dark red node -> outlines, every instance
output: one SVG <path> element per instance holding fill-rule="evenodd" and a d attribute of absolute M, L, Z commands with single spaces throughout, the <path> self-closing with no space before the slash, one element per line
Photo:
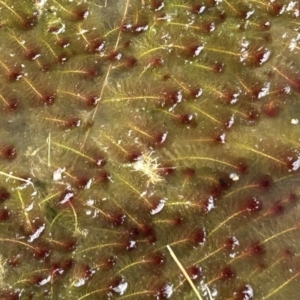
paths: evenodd
<path fill-rule="evenodd" d="M 118 51 L 117 51 L 113 50 L 115 51 L 110 51 L 107 56 L 107 59 L 111 62 L 120 61 L 123 57 L 122 53 Z"/>
<path fill-rule="evenodd" d="M 74 274 L 78 279 L 84 279 L 86 280 L 92 277 L 93 273 L 93 271 L 91 267 L 87 264 L 78 264 L 74 265 L 75 270 L 76 270 L 76 274 Z M 73 272 L 75 273 L 75 271 Z"/>
<path fill-rule="evenodd" d="M 26 51 L 26 55 L 25 55 L 28 60 L 32 61 L 36 59 L 40 56 L 40 52 L 36 49 L 29 49 Z"/>
<path fill-rule="evenodd" d="M 197 266 L 198 265 L 194 265 L 186 269 L 186 271 L 189 276 L 192 280 L 199 280 L 203 275 L 201 267 Z"/>
<path fill-rule="evenodd" d="M 19 294 L 17 291 L 15 291 L 8 289 L 4 289 L 4 288 L 0 290 L 0 299 L 3 300 L 18 300 L 22 299 L 20 298 L 21 296 L 20 297 L 21 292 L 19 290 Z"/>
<path fill-rule="evenodd" d="M 183 45 L 184 49 L 182 52 L 182 56 L 183 56 L 186 58 L 198 57 L 200 54 L 204 46 L 200 43 L 197 41 L 188 41 Z"/>
<path fill-rule="evenodd" d="M 57 56 L 56 58 L 58 63 L 63 64 L 66 62 L 67 62 L 68 58 L 69 58 L 67 54 L 65 53 L 64 53 L 57 55 Z"/>
<path fill-rule="evenodd" d="M 50 68 L 50 64 L 44 63 L 46 64 L 42 64 L 40 67 L 40 70 L 43 72 L 48 72 Z"/>
<path fill-rule="evenodd" d="M 157 67 L 161 67 L 164 63 L 164 59 L 161 57 L 153 57 L 150 62 L 151 66 L 155 68 Z"/>
<path fill-rule="evenodd" d="M 165 256 L 162 252 L 158 251 L 152 253 L 145 258 L 145 260 L 150 262 L 151 266 L 160 266 L 164 265 L 165 261 Z"/>
<path fill-rule="evenodd" d="M 10 218 L 10 214 L 9 210 L 8 210 L 4 208 L 2 209 L 0 209 L 0 222 L 2 222 L 6 221 Z"/>
<path fill-rule="evenodd" d="M 81 124 L 81 119 L 77 117 L 69 116 L 71 117 L 65 117 L 67 118 L 63 119 L 63 123 L 62 124 L 63 128 L 67 130 L 75 128 L 80 126 Z"/>
<path fill-rule="evenodd" d="M 238 239 L 234 236 L 230 236 L 232 237 L 228 237 L 225 241 L 224 244 L 224 248 L 229 251 L 231 251 L 235 249 L 235 248 L 239 246 L 239 242 Z"/>
<path fill-rule="evenodd" d="M 185 180 L 190 180 L 191 178 L 195 176 L 196 172 L 197 171 L 193 168 L 188 167 L 182 170 L 182 175 L 184 176 Z"/>
<path fill-rule="evenodd" d="M 28 278 L 28 282 L 29 282 L 33 285 L 39 286 L 43 284 L 42 283 L 48 276 L 49 275 L 41 274 L 33 274 Z"/>
<path fill-rule="evenodd" d="M 84 72 L 84 76 L 87 78 L 92 79 L 98 76 L 99 76 L 100 72 L 99 68 L 93 67 L 90 68 L 85 70 Z"/>
<path fill-rule="evenodd" d="M 225 281 L 228 280 L 235 278 L 235 273 L 231 267 L 230 266 L 226 266 L 222 268 L 218 273 L 218 278 Z"/>
<path fill-rule="evenodd" d="M 242 174 L 246 173 L 248 169 L 248 165 L 245 160 L 244 158 L 238 158 L 233 161 L 232 165 L 234 165 L 237 171 Z"/>
<path fill-rule="evenodd" d="M 126 151 L 125 160 L 131 163 L 135 162 L 141 159 L 141 158 L 143 154 L 139 149 L 135 149 L 133 148 L 131 149 L 127 149 Z"/>
<path fill-rule="evenodd" d="M 9 111 L 14 111 L 18 109 L 19 105 L 19 101 L 16 99 L 12 99 L 8 100 L 8 102 L 7 107 Z"/>
<path fill-rule="evenodd" d="M 183 217 L 180 215 L 175 215 L 174 218 L 173 216 L 171 220 L 170 218 L 170 224 L 173 226 L 181 226 L 183 223 Z"/>
<path fill-rule="evenodd" d="M 248 125 L 252 125 L 254 124 L 259 120 L 260 116 L 260 115 L 257 109 L 253 106 L 249 106 L 242 112 L 244 116 L 243 117 Z"/>
<path fill-rule="evenodd" d="M 298 166 L 299 162 L 298 163 L 299 159 L 298 154 L 297 154 L 294 152 L 289 150 L 280 155 L 280 160 L 284 162 L 289 171 L 290 170 L 296 171 L 300 169 Z"/>
<path fill-rule="evenodd" d="M 71 9 L 71 13 L 74 19 L 74 21 L 81 21 L 85 20 L 88 16 L 89 15 L 89 11 L 88 11 L 87 7 L 86 7 L 82 5 L 77 5 L 72 11 Z"/>
<path fill-rule="evenodd" d="M 277 202 L 271 205 L 271 206 L 264 215 L 270 216 L 270 217 L 282 215 L 284 213 L 285 209 L 285 207 L 279 202 Z"/>
<path fill-rule="evenodd" d="M 57 247 L 59 250 L 67 252 L 75 250 L 77 245 L 77 240 L 73 237 L 67 237 L 65 238 L 60 240 L 56 242 L 56 241 L 51 243 L 54 247 L 58 246 Z"/>
<path fill-rule="evenodd" d="M 124 67 L 129 68 L 135 67 L 138 63 L 137 59 L 135 57 L 131 56 L 129 57 L 125 57 L 122 64 Z"/>
<path fill-rule="evenodd" d="M 6 145 L 8 146 L 2 146 L 0 149 L 0 156 L 2 159 L 11 160 L 15 159 L 17 156 L 17 151 L 15 147 L 11 145 Z"/>
<path fill-rule="evenodd" d="M 126 215 L 121 211 L 113 211 L 115 212 L 107 213 L 107 221 L 113 226 L 117 227 L 123 225 L 126 219 Z"/>
<path fill-rule="evenodd" d="M 56 44 L 57 42 L 57 45 L 63 48 L 65 48 L 69 46 L 70 44 L 70 40 L 66 38 L 58 38 Z"/>
<path fill-rule="evenodd" d="M 2 187 L 0 187 L 0 203 L 2 203 L 10 198 L 10 194 L 7 190 L 6 188 Z"/>
<path fill-rule="evenodd" d="M 193 5 L 192 5 L 189 7 L 189 11 L 193 14 L 200 14 L 206 10 L 207 9 L 205 5 L 201 4 L 195 4 Z"/>
<path fill-rule="evenodd" d="M 216 63 L 215 61 L 211 67 L 213 72 L 217 74 L 223 73 L 225 67 L 224 63 L 216 61 Z"/>
<path fill-rule="evenodd" d="M 191 87 L 190 89 L 189 87 L 189 91 L 188 94 L 190 98 L 195 99 L 199 98 L 202 94 L 203 93 L 203 89 L 199 87 Z"/>
<path fill-rule="evenodd" d="M 180 124 L 192 127 L 193 128 L 195 128 L 197 125 L 196 118 L 195 120 L 195 115 L 192 113 L 188 113 L 184 114 L 180 114 L 176 115 L 176 117 L 178 120 Z"/>
<path fill-rule="evenodd" d="M 72 258 L 68 258 L 64 260 L 59 263 L 60 268 L 64 270 L 64 272 L 67 272 L 73 267 L 74 263 L 73 259 Z"/>
<path fill-rule="evenodd" d="M 96 107 L 100 99 L 99 96 L 95 95 L 89 95 L 90 96 L 87 96 L 84 98 L 85 104 L 87 107 Z"/>
<path fill-rule="evenodd" d="M 270 14 L 274 16 L 277 16 L 283 12 L 283 10 L 284 4 L 279 2 L 280 1 L 275 1 L 271 3 L 268 3 L 267 8 L 269 9 L 267 9 Z"/>
<path fill-rule="evenodd" d="M 159 106 L 168 108 L 174 106 L 174 105 L 179 103 L 182 102 L 183 98 L 182 91 L 180 90 L 175 89 L 173 90 L 166 90 L 162 92 L 161 98 L 159 101 Z"/>
<path fill-rule="evenodd" d="M 249 57 L 249 63 L 254 66 L 258 67 L 265 63 L 268 59 L 269 60 L 271 52 L 270 50 L 264 47 L 259 47 L 251 50 L 248 57 Z"/>
<path fill-rule="evenodd" d="M 175 169 L 172 165 L 173 164 L 168 163 L 164 163 L 160 165 L 158 170 L 158 174 L 163 177 L 168 177 L 174 173 Z"/>
<path fill-rule="evenodd" d="M 24 16 L 22 19 L 22 28 L 25 30 L 29 30 L 33 28 L 37 23 L 37 17 L 33 15 L 28 15 L 30 16 Z"/>
<path fill-rule="evenodd" d="M 193 233 L 189 236 L 189 240 L 193 243 L 197 245 L 203 245 L 206 240 L 206 233 L 204 229 L 202 228 L 198 228 L 193 231 Z"/>
<path fill-rule="evenodd" d="M 265 249 L 263 245 L 258 242 L 254 242 L 254 243 L 250 245 L 250 246 L 246 248 L 245 253 L 246 254 L 248 255 L 246 256 L 263 256 L 265 253 Z"/>
<path fill-rule="evenodd" d="M 168 132 L 163 130 L 157 129 L 159 130 L 156 130 L 151 133 L 150 132 L 151 138 L 151 145 L 159 147 L 165 144 L 167 139 L 168 133 Z"/>
<path fill-rule="evenodd" d="M 46 106 L 48 106 L 53 105 L 55 101 L 56 95 L 55 93 L 45 93 L 47 94 L 43 95 L 42 100 L 42 104 Z"/>
<path fill-rule="evenodd" d="M 219 174 L 217 180 L 219 181 L 210 188 L 209 193 L 211 195 L 214 197 L 218 197 L 226 190 L 230 188 L 233 182 L 232 180 L 227 173 L 224 172 Z"/>
<path fill-rule="evenodd" d="M 100 38 L 96 38 L 89 42 L 88 52 L 89 51 L 91 53 L 99 53 L 104 51 L 105 47 L 105 41 L 102 39 Z"/>
<path fill-rule="evenodd" d="M 290 203 L 294 203 L 297 202 L 298 198 L 296 194 L 292 193 L 290 193 L 286 198 L 285 200 L 284 198 L 284 202 Z"/>
<path fill-rule="evenodd" d="M 113 269 L 114 265 L 115 266 L 117 262 L 116 257 L 112 256 L 109 257 L 103 260 L 103 263 L 102 261 L 101 266 L 107 270 L 109 270 Z"/>
<path fill-rule="evenodd" d="M 39 246 L 35 246 L 35 249 L 33 254 L 34 258 L 40 260 L 44 260 L 50 255 L 51 251 L 49 247 L 50 246 L 46 246 L 43 245 Z"/>
<path fill-rule="evenodd" d="M 13 81 L 18 81 L 23 75 L 24 74 L 20 71 L 16 70 L 11 70 L 10 72 L 9 70 L 8 76 L 8 80 Z"/>
<path fill-rule="evenodd" d="M 18 255 L 13 256 L 9 259 L 7 260 L 7 264 L 12 267 L 16 267 L 17 266 L 21 263 L 22 259 L 22 257 L 19 253 Z"/>
<path fill-rule="evenodd" d="M 268 102 L 263 104 L 261 108 L 262 112 L 267 116 L 273 118 L 273 117 L 277 117 L 279 115 L 281 107 L 280 102 L 277 100 L 272 100 Z"/>
<path fill-rule="evenodd" d="M 246 203 L 244 205 L 244 210 L 245 210 L 250 214 L 260 211 L 262 209 L 262 205 L 261 201 L 260 201 L 255 197 L 252 198 L 246 201 Z"/>
<path fill-rule="evenodd" d="M 95 183 L 106 183 L 110 182 L 111 178 L 111 175 L 108 171 L 104 170 L 100 170 L 98 171 L 97 171 L 94 178 L 95 178 Z"/>
<path fill-rule="evenodd" d="M 226 190 L 230 188 L 233 182 L 230 178 L 228 173 L 223 172 L 218 175 L 218 185 L 222 191 Z"/>
<path fill-rule="evenodd" d="M 267 174 L 263 174 L 265 175 L 261 175 L 257 180 L 255 180 L 254 184 L 259 188 L 262 190 L 268 190 L 273 184 L 273 180 L 271 176 Z"/>

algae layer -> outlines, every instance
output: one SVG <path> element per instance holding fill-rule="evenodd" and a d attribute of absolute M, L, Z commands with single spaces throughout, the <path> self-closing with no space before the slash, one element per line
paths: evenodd
<path fill-rule="evenodd" d="M 199 300 L 300 300 L 300 176 L 300 2 L 290 0 L 0 0 L 0 299 L 141 300 L 148 299 Z"/>

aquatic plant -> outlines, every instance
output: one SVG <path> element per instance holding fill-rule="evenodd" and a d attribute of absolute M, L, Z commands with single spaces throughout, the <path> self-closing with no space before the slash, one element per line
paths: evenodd
<path fill-rule="evenodd" d="M 0 0 L 1 27 L 0 32 L 0 168 L 0 299 L 203 299 L 238 300 L 261 299 L 277 300 L 296 299 L 299 294 L 300 260 L 299 224 L 300 111 L 299 46 L 300 6 L 297 1 L 261 0 L 99 0 L 74 1 L 50 0 Z"/>

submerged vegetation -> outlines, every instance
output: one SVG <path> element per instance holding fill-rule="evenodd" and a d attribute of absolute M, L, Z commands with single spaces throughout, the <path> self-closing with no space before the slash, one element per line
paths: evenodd
<path fill-rule="evenodd" d="M 295 300 L 299 297 L 300 260 L 299 221 L 300 165 L 300 64 L 300 5 L 297 1 L 275 0 L 35 0 L 0 0 L 0 235 L 0 300 L 27 299 L 125 299 L 248 300 L 252 299 Z"/>

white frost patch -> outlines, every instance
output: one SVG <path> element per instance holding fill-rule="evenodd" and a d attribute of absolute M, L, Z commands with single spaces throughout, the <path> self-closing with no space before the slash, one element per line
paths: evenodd
<path fill-rule="evenodd" d="M 236 248 L 235 247 L 240 245 L 239 241 L 238 240 L 234 235 L 232 238 L 232 249 Z"/>
<path fill-rule="evenodd" d="M 195 98 L 197 98 L 201 96 L 203 92 L 202 88 L 201 90 L 200 88 L 195 96 Z"/>
<path fill-rule="evenodd" d="M 295 171 L 299 169 L 300 167 L 300 155 L 297 160 L 293 162 L 292 166 L 293 164 L 293 166 L 292 170 Z"/>
<path fill-rule="evenodd" d="M 28 206 L 27 206 L 25 210 L 27 211 L 31 211 L 33 207 L 34 202 L 33 202 Z"/>
<path fill-rule="evenodd" d="M 35 233 L 29 236 L 28 242 L 31 242 L 39 237 L 44 230 L 45 228 L 45 224 L 44 224 L 40 227 L 39 227 Z"/>
<path fill-rule="evenodd" d="M 193 54 L 194 57 L 198 56 L 201 52 L 203 50 L 204 46 L 198 46 L 196 50 L 194 52 L 194 56 Z"/>
<path fill-rule="evenodd" d="M 250 285 L 246 285 L 246 289 L 242 291 L 244 292 L 242 292 L 244 295 L 243 300 L 248 300 L 252 299 L 254 295 L 253 290 L 253 289 Z"/>
<path fill-rule="evenodd" d="M 75 282 L 73 285 L 76 287 L 79 287 L 85 284 L 85 279 L 84 278 L 80 278 L 76 281 Z"/>
<path fill-rule="evenodd" d="M 135 29 L 136 32 L 140 32 L 148 30 L 149 26 L 147 25 L 145 26 L 140 26 Z"/>
<path fill-rule="evenodd" d="M 269 58 L 271 53 L 271 51 L 267 49 L 262 58 L 260 61 L 260 65 L 261 65 L 266 62 Z"/>
<path fill-rule="evenodd" d="M 296 1 L 291 1 L 288 5 L 286 9 L 288 11 L 289 11 L 293 10 L 295 6 L 297 3 Z"/>
<path fill-rule="evenodd" d="M 228 123 L 227 128 L 231 128 L 234 123 L 234 115 L 232 115 Z"/>
<path fill-rule="evenodd" d="M 74 195 L 74 193 L 70 192 L 68 192 L 64 197 L 58 204 L 63 204 L 69 201 Z"/>
<path fill-rule="evenodd" d="M 173 292 L 173 285 L 171 284 L 167 284 L 163 286 L 162 290 L 163 296 L 167 299 L 168 299 L 172 296 Z"/>
<path fill-rule="evenodd" d="M 150 211 L 150 214 L 153 215 L 157 214 L 158 213 L 163 209 L 165 204 L 165 200 L 160 200 L 158 204 L 155 208 Z"/>
<path fill-rule="evenodd" d="M 300 34 L 298 34 L 297 37 L 292 39 L 289 46 L 289 50 L 292 51 L 297 47 L 298 43 L 298 42 L 300 39 Z"/>
<path fill-rule="evenodd" d="M 84 189 L 89 189 L 93 181 L 93 179 L 89 179 L 89 180 L 85 186 Z"/>
<path fill-rule="evenodd" d="M 160 6 L 156 9 L 154 10 L 157 11 L 161 10 L 164 6 L 165 5 L 163 1 Z"/>
<path fill-rule="evenodd" d="M 234 181 L 238 181 L 239 179 L 239 175 L 236 173 L 231 173 L 229 176 L 229 178 L 233 180 Z"/>
<path fill-rule="evenodd" d="M 40 16 L 42 13 L 43 9 L 45 5 L 48 0 L 41 0 L 39 1 L 35 1 L 35 4 L 34 5 L 37 10 Z"/>
<path fill-rule="evenodd" d="M 261 90 L 258 95 L 258 99 L 259 99 L 266 96 L 269 92 L 270 88 L 270 84 L 268 81 Z"/>
<path fill-rule="evenodd" d="M 136 248 L 136 242 L 137 241 L 131 240 L 126 248 L 126 250 L 132 249 Z"/>
<path fill-rule="evenodd" d="M 206 208 L 208 212 L 214 208 L 215 207 L 214 204 L 214 199 L 211 195 L 208 200 L 207 207 Z"/>
<path fill-rule="evenodd" d="M 155 184 L 160 182 L 163 181 L 163 177 L 159 174 L 159 165 L 157 161 L 157 158 L 153 158 L 152 156 L 153 152 L 146 152 L 148 153 L 143 153 L 139 160 L 131 164 L 128 165 L 132 167 L 133 167 L 134 171 L 138 171 L 143 173 L 144 175 L 148 177 L 148 184 L 150 183 Z"/>
<path fill-rule="evenodd" d="M 201 6 L 198 11 L 198 14 L 200 14 L 204 11 L 206 7 L 205 6 Z"/>
<path fill-rule="evenodd" d="M 249 19 L 254 12 L 256 10 L 253 9 L 252 11 L 248 11 L 246 15 L 246 19 Z"/>
<path fill-rule="evenodd" d="M 53 180 L 56 181 L 61 180 L 62 178 L 62 173 L 67 169 L 63 168 L 58 168 L 57 170 L 53 172 Z"/>
<path fill-rule="evenodd" d="M 87 203 L 88 206 L 92 206 L 93 205 L 95 201 L 92 199 L 88 199 L 86 203 Z"/>
<path fill-rule="evenodd" d="M 221 136 L 220 134 L 221 143 L 225 143 L 225 138 L 226 136 L 224 132 Z"/>
<path fill-rule="evenodd" d="M 296 125 L 300 122 L 299 121 L 298 119 L 292 119 L 291 122 L 291 124 Z"/>
<path fill-rule="evenodd" d="M 128 287 L 128 283 L 124 281 L 124 280 L 123 278 L 121 282 L 120 282 L 118 286 L 112 288 L 112 290 L 120 295 L 123 295 Z"/>
<path fill-rule="evenodd" d="M 239 98 L 240 93 L 235 93 L 230 101 L 230 104 L 235 104 L 238 100 L 238 96 Z"/>
<path fill-rule="evenodd" d="M 50 282 L 51 278 L 50 274 L 48 277 L 42 280 L 37 284 L 40 286 L 44 285 L 49 282 Z"/>

